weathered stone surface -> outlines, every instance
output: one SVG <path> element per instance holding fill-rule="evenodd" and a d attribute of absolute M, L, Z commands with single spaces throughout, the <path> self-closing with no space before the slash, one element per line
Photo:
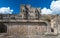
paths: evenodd
<path fill-rule="evenodd" d="M 6 33 L 4 32 L 4 33 L 0 33 L 0 38 L 60 38 L 60 16 L 57 16 L 57 15 L 41 15 L 40 13 L 41 13 L 41 9 L 40 8 L 34 8 L 32 7 L 32 8 L 29 6 L 28 5 L 23 5 L 21 6 L 21 14 L 15 15 L 13 14 L 4 15 L 4 14 L 2 14 L 0 15 L 0 27 L 1 27 L 1 25 L 3 25 L 2 28 L 4 28 L 5 29 L 3 26 L 6 26 L 8 28 L 6 29 L 7 30 Z M 0 28 L 0 31 L 2 31 L 3 29 Z M 53 28 L 51 29 L 51 28 Z M 52 29 L 54 29 L 52 30 Z M 4 24 L 4 25 L 3 24 Z"/>

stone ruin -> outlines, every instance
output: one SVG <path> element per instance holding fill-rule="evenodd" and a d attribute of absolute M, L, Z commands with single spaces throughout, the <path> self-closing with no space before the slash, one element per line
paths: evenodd
<path fill-rule="evenodd" d="M 32 7 L 29 5 L 21 5 L 20 8 L 21 6 L 20 11 L 21 9 L 20 14 L 0 14 L 0 38 L 60 38 L 60 15 L 50 15 L 52 14 L 44 15 L 46 14 L 41 14 L 41 8 L 36 8 Z"/>

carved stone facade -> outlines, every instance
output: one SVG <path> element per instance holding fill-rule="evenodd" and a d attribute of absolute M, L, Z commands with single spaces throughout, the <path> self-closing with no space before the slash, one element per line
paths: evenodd
<path fill-rule="evenodd" d="M 60 16 L 58 15 L 47 15 L 41 14 L 41 9 L 40 8 L 36 8 L 32 7 L 29 5 L 21 5 L 21 13 L 19 14 L 14 15 L 16 14 L 0 14 L 0 38 L 58 38 L 56 37 L 60 38 L 60 34 L 59 36 L 60 32 Z"/>

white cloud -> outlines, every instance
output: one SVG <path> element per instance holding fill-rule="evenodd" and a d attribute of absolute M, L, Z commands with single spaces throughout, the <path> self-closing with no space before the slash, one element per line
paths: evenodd
<path fill-rule="evenodd" d="M 0 14 L 12 14 L 13 10 L 10 9 L 10 7 L 3 7 L 1 8 L 0 9 Z"/>
<path fill-rule="evenodd" d="M 44 8 L 41 10 L 41 14 L 51 14 L 52 12 L 50 9 Z"/>
<path fill-rule="evenodd" d="M 56 14 L 60 14 L 60 1 L 52 1 L 51 6 L 50 4 L 50 8 L 53 12 L 51 13 Z"/>
<path fill-rule="evenodd" d="M 50 7 L 50 9 L 44 8 L 40 11 L 42 11 L 42 14 L 60 14 L 60 0 L 56 0 L 58 1 L 52 1 Z"/>

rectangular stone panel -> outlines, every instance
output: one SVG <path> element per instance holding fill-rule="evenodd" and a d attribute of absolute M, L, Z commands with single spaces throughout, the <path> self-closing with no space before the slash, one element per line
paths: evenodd
<path fill-rule="evenodd" d="M 8 29 L 8 33 L 12 34 L 23 35 L 37 35 L 44 34 L 47 30 L 47 25 L 44 25 L 44 23 L 41 24 L 37 23 L 21 23 L 17 24 L 11 24 Z"/>

